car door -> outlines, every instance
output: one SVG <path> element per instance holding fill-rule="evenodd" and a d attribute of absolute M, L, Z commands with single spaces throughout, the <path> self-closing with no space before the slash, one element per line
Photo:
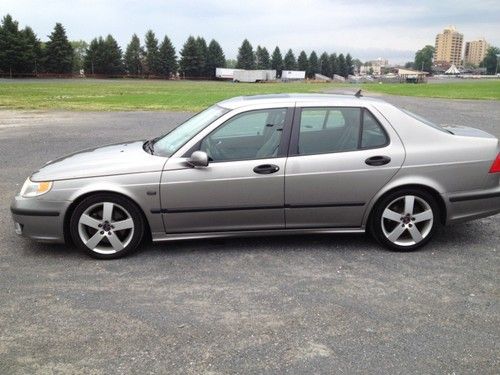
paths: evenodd
<path fill-rule="evenodd" d="M 286 158 L 293 110 L 284 107 L 244 111 L 236 114 L 197 141 L 185 156 L 170 158 L 162 175 L 161 186 L 162 213 L 166 233 L 229 231 L 284 228 L 284 178 Z M 207 153 L 210 161 L 207 167 L 199 168 L 190 167 L 186 162 L 188 156 L 197 149 Z"/>
<path fill-rule="evenodd" d="M 372 109 L 361 107 L 337 107 L 327 106 L 307 107 L 297 104 L 290 147 L 290 156 L 286 166 L 285 189 L 285 208 L 286 228 L 329 227 L 360 227 L 367 204 L 377 192 L 392 178 L 403 163 L 405 153 L 400 139 L 385 119 L 376 117 Z"/>

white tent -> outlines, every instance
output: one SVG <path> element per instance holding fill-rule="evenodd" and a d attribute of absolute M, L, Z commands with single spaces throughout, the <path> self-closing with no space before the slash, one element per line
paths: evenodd
<path fill-rule="evenodd" d="M 446 70 L 445 74 L 449 74 L 454 75 L 460 74 L 460 72 L 454 64 L 447 70 Z"/>

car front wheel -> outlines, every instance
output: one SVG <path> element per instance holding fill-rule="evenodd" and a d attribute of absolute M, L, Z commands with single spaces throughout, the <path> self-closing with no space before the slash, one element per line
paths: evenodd
<path fill-rule="evenodd" d="M 92 257 L 102 259 L 114 259 L 127 255 L 138 247 L 141 242 L 144 232 L 144 219 L 138 207 L 128 199 L 117 195 L 109 194 L 97 194 L 86 198 L 75 208 L 70 221 L 70 230 L 72 238 L 76 245 L 81 248 Z"/>
<path fill-rule="evenodd" d="M 430 239 L 439 223 L 439 209 L 434 197 L 425 191 L 416 189 L 404 189 L 389 194 L 381 199 L 377 204 L 372 215 L 371 232 L 378 241 L 389 249 L 397 251 L 412 251 L 426 244 Z"/>

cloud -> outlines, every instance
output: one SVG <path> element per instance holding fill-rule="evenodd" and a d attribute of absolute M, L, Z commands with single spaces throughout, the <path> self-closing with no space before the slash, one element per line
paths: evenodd
<path fill-rule="evenodd" d="M 243 39 L 247 37 L 254 46 L 260 44 L 271 50 L 277 45 L 284 51 L 291 47 L 297 55 L 301 50 L 309 51 L 348 52 L 363 60 L 384 56 L 395 63 L 413 59 L 414 52 L 427 44 L 433 44 L 436 33 L 452 23 L 464 35 L 466 41 L 484 36 L 491 44 L 500 45 L 500 8 L 498 1 L 486 0 L 473 2 L 458 0 L 443 0 L 439 2 L 431 0 L 422 0 L 418 2 L 379 0 L 368 1 L 318 0 L 288 1 L 282 0 L 256 0 L 245 2 L 230 0 L 211 1 L 191 0 L 111 0 L 107 1 L 87 0 L 47 0 L 42 3 L 35 0 L 18 0 L 1 9 L 10 14 L 23 25 L 30 25 L 41 38 L 45 40 L 56 22 L 61 22 L 66 28 L 70 38 L 89 40 L 100 35 L 113 34 L 124 49 L 133 33 L 143 36 L 148 29 L 152 28 L 160 39 L 167 33 L 179 50 L 189 35 L 202 35 L 208 40 L 215 37 L 224 48 L 227 57 L 234 58 Z"/>

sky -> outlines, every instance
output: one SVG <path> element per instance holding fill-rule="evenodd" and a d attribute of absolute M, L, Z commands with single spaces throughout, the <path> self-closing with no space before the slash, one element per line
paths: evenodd
<path fill-rule="evenodd" d="M 70 40 L 90 40 L 97 36 L 113 35 L 124 50 L 132 34 L 137 33 L 141 40 L 148 29 L 152 29 L 160 40 L 167 34 L 179 52 L 188 35 L 203 36 L 208 42 L 214 37 L 221 45 L 227 58 L 235 58 L 242 41 L 246 38 L 255 46 L 266 46 L 271 53 L 277 44 L 284 54 L 290 47 L 297 55 L 301 50 L 334 53 L 350 53 L 355 58 L 365 61 L 380 57 L 387 58 L 390 63 L 402 63 L 413 60 L 416 51 L 428 44 L 434 45 L 435 35 L 448 25 L 454 25 L 464 36 L 465 42 L 483 37 L 492 45 L 500 46 L 500 0 L 438 0 L 400 1 L 380 0 L 365 1 L 357 0 L 252 0 L 248 1 L 222 0 L 217 1 L 183 0 L 86 0 L 0 0 L 0 16 L 10 13 L 22 27 L 30 25 L 41 40 L 46 40 L 56 22 L 61 22 L 65 27 Z"/>

